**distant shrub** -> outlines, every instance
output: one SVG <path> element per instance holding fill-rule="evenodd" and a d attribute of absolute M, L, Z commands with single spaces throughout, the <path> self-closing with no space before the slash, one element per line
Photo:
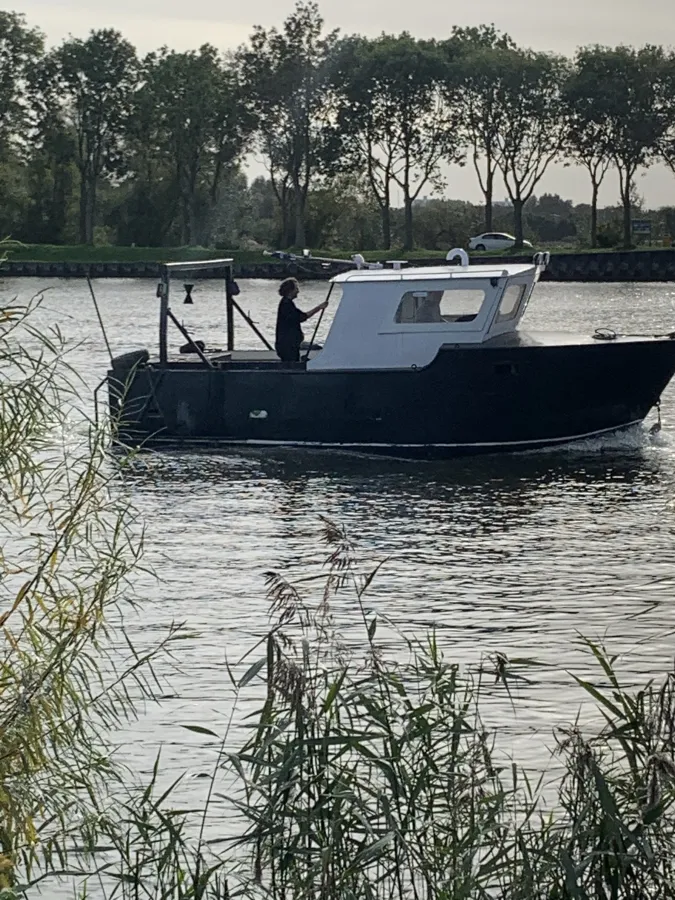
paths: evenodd
<path fill-rule="evenodd" d="M 599 226 L 597 234 L 597 243 L 598 247 L 605 249 L 617 247 L 622 244 L 623 239 L 622 230 L 618 222 L 613 222 Z"/>

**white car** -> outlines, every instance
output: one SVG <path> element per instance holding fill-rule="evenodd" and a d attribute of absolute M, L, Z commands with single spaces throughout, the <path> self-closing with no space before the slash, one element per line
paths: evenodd
<path fill-rule="evenodd" d="M 482 251 L 506 250 L 513 247 L 516 241 L 515 237 L 506 233 L 496 233 L 485 233 L 470 239 L 469 246 L 469 250 Z M 523 246 L 529 248 L 533 246 L 530 242 L 525 240 Z"/>

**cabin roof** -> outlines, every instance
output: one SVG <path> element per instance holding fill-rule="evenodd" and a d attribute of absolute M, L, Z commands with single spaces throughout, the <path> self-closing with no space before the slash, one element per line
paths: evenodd
<path fill-rule="evenodd" d="M 175 274 L 196 272 L 202 270 L 208 270 L 222 268 L 231 268 L 233 264 L 233 258 L 221 258 L 217 259 L 187 261 L 163 263 L 159 267 L 170 276 Z"/>
<path fill-rule="evenodd" d="M 453 266 L 416 267 L 396 269 L 383 269 L 371 270 L 365 269 L 348 271 L 340 274 L 332 279 L 333 283 L 380 282 L 414 281 L 425 280 L 488 279 L 493 278 L 512 277 L 532 273 L 536 267 L 533 262 L 528 264 L 476 265 L 467 267 Z"/>

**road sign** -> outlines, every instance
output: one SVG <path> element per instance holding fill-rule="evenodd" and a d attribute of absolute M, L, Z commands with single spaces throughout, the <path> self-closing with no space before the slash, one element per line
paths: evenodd
<path fill-rule="evenodd" d="M 647 235 L 651 235 L 652 229 L 652 222 L 649 220 L 632 220 L 632 230 L 633 234 Z"/>

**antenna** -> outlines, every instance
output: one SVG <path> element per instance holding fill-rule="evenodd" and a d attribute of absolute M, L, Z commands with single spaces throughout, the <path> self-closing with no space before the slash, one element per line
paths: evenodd
<path fill-rule="evenodd" d="M 310 250 L 303 250 L 302 255 L 284 251 L 263 251 L 263 255 L 274 257 L 280 260 L 298 262 L 308 262 L 324 264 L 343 264 L 356 267 L 358 269 L 378 270 L 383 268 L 383 264 L 378 262 L 374 263 L 366 261 L 362 254 L 356 254 L 350 259 L 346 259 L 326 257 L 317 257 L 313 256 Z"/>

